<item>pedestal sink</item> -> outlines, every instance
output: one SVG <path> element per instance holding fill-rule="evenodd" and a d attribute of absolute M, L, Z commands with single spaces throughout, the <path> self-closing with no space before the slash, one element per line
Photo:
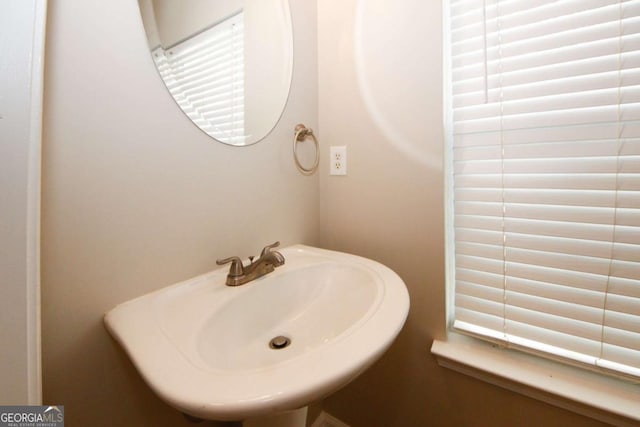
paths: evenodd
<path fill-rule="evenodd" d="M 210 420 L 242 420 L 270 415 L 301 408 L 338 390 L 365 370 L 388 348 L 404 324 L 409 309 L 409 299 L 406 287 L 398 275 L 380 263 L 354 255 L 299 245 L 281 249 L 287 263 L 268 275 L 241 286 L 231 287 L 225 285 L 227 269 L 219 269 L 123 303 L 106 314 L 105 323 L 108 330 L 124 349 L 150 388 L 168 404 L 190 416 Z"/>

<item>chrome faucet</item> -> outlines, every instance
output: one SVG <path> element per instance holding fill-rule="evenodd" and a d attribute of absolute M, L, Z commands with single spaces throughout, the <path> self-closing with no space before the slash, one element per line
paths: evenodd
<path fill-rule="evenodd" d="M 254 256 L 249 257 L 250 263 L 244 267 L 242 260 L 238 257 L 234 256 L 224 259 L 219 259 L 216 261 L 217 265 L 223 265 L 231 262 L 230 269 L 226 281 L 226 285 L 231 286 L 239 286 L 274 271 L 275 267 L 279 267 L 285 263 L 285 258 L 281 253 L 272 249 L 279 246 L 280 242 L 278 241 L 270 245 L 265 246 L 262 250 L 259 258 L 254 262 Z"/>

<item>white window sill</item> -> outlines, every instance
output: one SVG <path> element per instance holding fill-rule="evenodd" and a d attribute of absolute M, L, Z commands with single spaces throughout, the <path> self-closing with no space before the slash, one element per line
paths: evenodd
<path fill-rule="evenodd" d="M 501 348 L 493 344 L 449 331 L 447 341 L 434 340 L 430 351 L 436 356 L 438 363 L 442 366 L 510 390 L 580 414 L 619 426 L 637 426 L 640 421 L 640 385 L 544 359 L 517 351 Z"/>

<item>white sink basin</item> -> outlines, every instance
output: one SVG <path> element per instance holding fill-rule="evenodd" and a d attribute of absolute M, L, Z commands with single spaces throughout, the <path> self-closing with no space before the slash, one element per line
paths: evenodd
<path fill-rule="evenodd" d="M 348 254 L 298 245 L 281 249 L 287 263 L 268 275 L 238 287 L 225 286 L 227 268 L 219 269 L 119 305 L 104 316 L 107 328 L 126 351 L 149 386 L 165 401 L 180 411 L 199 418 L 215 420 L 239 420 L 302 407 L 339 389 L 365 370 L 386 350 L 403 326 L 409 307 L 409 297 L 404 283 L 393 271 L 374 261 Z M 277 335 L 290 338 L 290 345 L 280 349 L 272 349 L 268 342 Z"/>

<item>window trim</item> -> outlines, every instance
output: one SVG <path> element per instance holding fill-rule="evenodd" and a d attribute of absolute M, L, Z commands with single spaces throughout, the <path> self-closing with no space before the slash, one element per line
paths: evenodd
<path fill-rule="evenodd" d="M 454 297 L 451 280 L 455 267 L 451 261 L 454 245 L 451 233 L 445 233 L 446 311 L 446 339 L 435 339 L 431 346 L 431 351 L 440 366 L 529 397 L 597 420 L 619 426 L 636 426 L 640 420 L 640 385 L 632 382 L 538 356 L 505 347 L 456 332 L 452 328 Z M 451 140 L 452 118 L 449 95 L 451 82 L 448 76 L 451 68 L 449 55 L 443 55 L 443 125 L 446 142 Z M 445 230 L 449 229 L 453 220 L 452 175 L 450 169 L 450 152 L 444 149 L 445 195 L 444 205 L 445 217 Z M 449 27 L 449 0 L 443 0 L 443 53 L 449 50 L 447 31 Z"/>
<path fill-rule="evenodd" d="M 633 383 L 518 351 L 505 348 L 451 331 L 447 333 L 447 340 L 434 340 L 431 347 L 431 352 L 441 366 L 543 402 L 601 421 L 618 426 L 637 426 L 640 421 L 640 386 Z"/>

